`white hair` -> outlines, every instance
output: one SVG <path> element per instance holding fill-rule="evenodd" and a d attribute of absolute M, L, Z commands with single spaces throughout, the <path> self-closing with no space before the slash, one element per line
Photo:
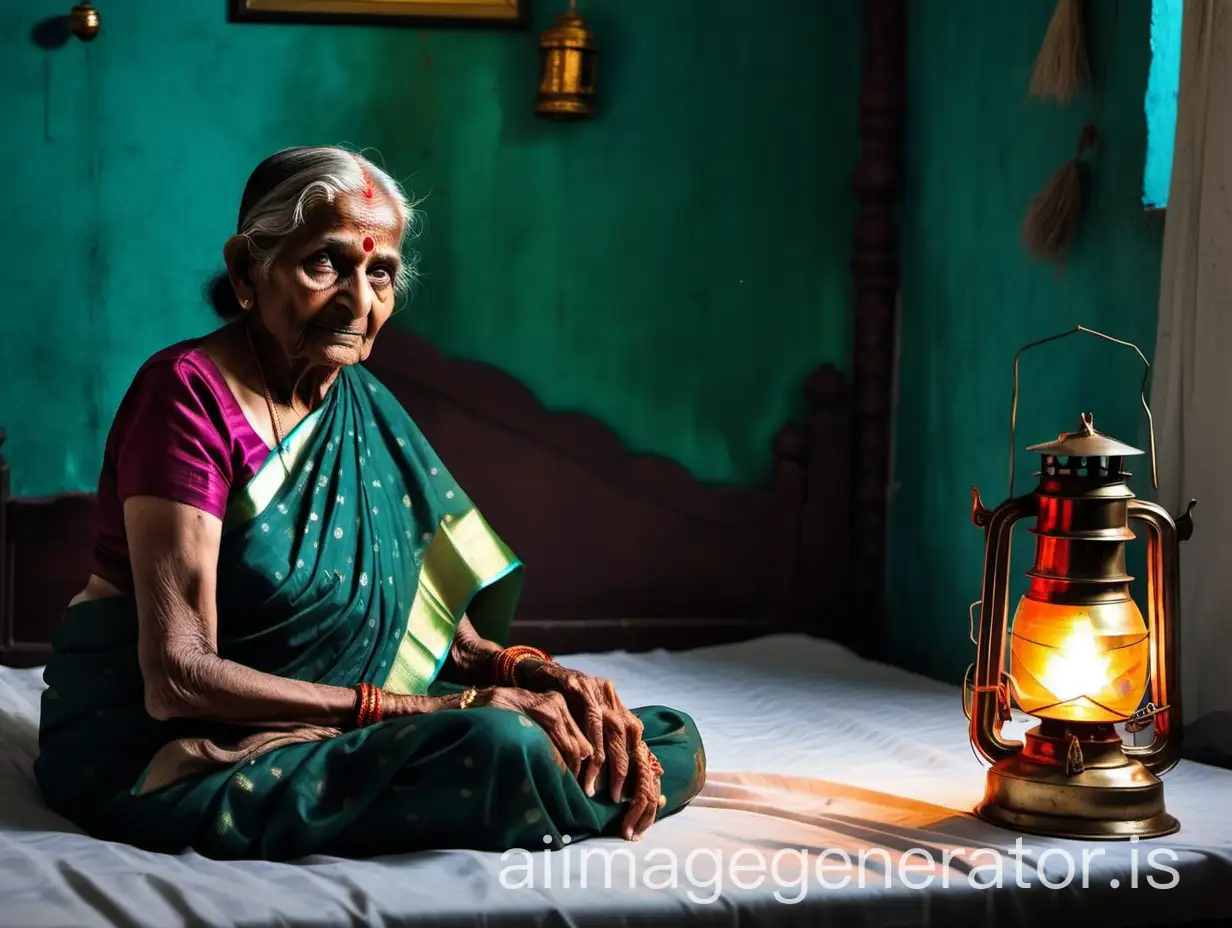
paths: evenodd
<path fill-rule="evenodd" d="M 402 245 L 418 226 L 418 213 L 399 183 L 386 172 L 363 156 L 338 147 L 298 147 L 278 152 L 265 160 L 254 172 L 244 193 L 237 233 L 248 239 L 253 258 L 267 274 L 277 259 L 286 239 L 306 222 L 308 216 L 319 206 L 334 203 L 340 195 L 375 192 L 385 195 L 392 203 L 403 230 Z M 396 294 L 403 295 L 414 280 L 416 265 L 415 255 L 405 255 L 395 282 Z"/>

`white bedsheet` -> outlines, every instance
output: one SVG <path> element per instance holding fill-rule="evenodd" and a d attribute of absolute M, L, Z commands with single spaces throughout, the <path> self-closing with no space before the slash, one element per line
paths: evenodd
<path fill-rule="evenodd" d="M 1183 830 L 1171 838 L 1133 844 L 1023 838 L 985 825 L 968 812 L 982 795 L 983 769 L 967 744 L 958 690 L 859 659 L 831 643 L 779 635 L 750 643 L 674 654 L 573 656 L 568 664 L 613 679 L 628 705 L 667 703 L 692 714 L 702 731 L 709 759 L 709 784 L 692 806 L 655 826 L 641 842 L 586 841 L 554 853 L 499 855 L 454 850 L 361 862 L 316 858 L 293 864 L 213 862 L 192 854 L 168 857 L 92 840 L 42 808 L 30 769 L 35 754 L 40 673 L 0 669 L 0 926 L 184 925 L 541 925 L 692 924 L 1026 925 L 1100 922 L 1106 925 L 1167 924 L 1232 915 L 1232 772 L 1184 762 L 1166 778 L 1167 801 Z M 1001 873 L 1001 888 L 976 885 Z"/>

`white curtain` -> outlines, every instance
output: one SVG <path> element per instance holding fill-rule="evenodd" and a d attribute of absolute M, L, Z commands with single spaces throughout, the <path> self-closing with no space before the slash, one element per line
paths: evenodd
<path fill-rule="evenodd" d="M 1167 209 L 1152 400 L 1158 434 L 1160 503 L 1179 516 L 1191 497 L 1197 499 L 1194 536 L 1181 549 L 1182 686 L 1183 718 L 1189 743 L 1223 741 L 1223 750 L 1232 749 L 1232 514 L 1232 0 L 1184 0 L 1182 54 L 1173 173 Z"/>

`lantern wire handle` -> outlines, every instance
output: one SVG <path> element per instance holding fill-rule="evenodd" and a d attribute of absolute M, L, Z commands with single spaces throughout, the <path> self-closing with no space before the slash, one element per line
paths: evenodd
<path fill-rule="evenodd" d="M 1155 490 L 1159 489 L 1153 416 L 1147 400 L 1147 388 L 1150 376 L 1150 363 L 1139 347 L 1134 344 L 1078 324 L 1074 329 L 1032 342 L 1019 349 L 1014 358 L 1013 377 L 1013 391 L 1011 407 L 1009 479 L 1009 499 L 1014 497 L 1016 438 L 1016 425 L 1019 390 L 1019 364 L 1021 355 L 1030 349 L 1079 333 L 1085 333 L 1097 336 L 1111 342 L 1133 349 L 1141 359 L 1145 367 L 1140 393 L 1140 401 L 1146 415 L 1148 426 L 1152 485 Z"/>
<path fill-rule="evenodd" d="M 965 670 L 962 688 L 962 700 L 964 712 L 969 722 L 971 716 L 971 708 L 969 694 L 972 689 L 971 678 L 975 665 L 970 663 Z M 970 604 L 968 609 L 969 619 L 968 637 L 972 644 L 978 646 L 978 641 L 975 634 L 975 609 L 982 607 L 982 600 L 976 600 Z"/>

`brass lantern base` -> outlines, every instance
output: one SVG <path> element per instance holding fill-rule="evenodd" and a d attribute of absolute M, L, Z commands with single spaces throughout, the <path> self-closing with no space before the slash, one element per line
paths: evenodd
<path fill-rule="evenodd" d="M 562 95 L 555 97 L 543 95 L 537 103 L 535 109 L 535 113 L 540 116 L 561 121 L 570 121 L 586 119 L 594 116 L 594 106 L 592 102 L 581 97 Z"/>
<path fill-rule="evenodd" d="M 1044 722 L 1026 734 L 1024 749 L 989 769 L 984 800 L 976 809 L 977 816 L 1000 827 L 1032 834 L 1071 839 L 1124 840 L 1165 836 L 1179 831 L 1179 822 L 1165 810 L 1162 782 L 1137 760 L 1125 754 L 1121 739 L 1109 724 Z"/>

